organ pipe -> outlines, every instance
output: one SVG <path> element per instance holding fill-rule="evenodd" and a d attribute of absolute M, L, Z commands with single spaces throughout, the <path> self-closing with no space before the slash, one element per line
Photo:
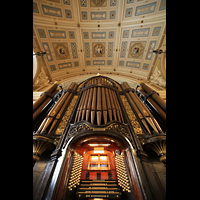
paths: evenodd
<path fill-rule="evenodd" d="M 46 117 L 41 124 L 37 131 L 37 133 L 41 133 L 46 134 L 46 133 L 50 134 L 51 130 L 54 128 L 58 121 L 60 117 L 63 113 L 72 96 L 72 92 L 69 90 L 76 90 L 76 89 L 78 85 L 74 82 L 72 82 L 65 93 L 64 93 L 53 107 L 49 112 Z"/>
<path fill-rule="evenodd" d="M 166 104 L 159 96 L 155 91 L 151 96 L 151 97 L 161 108 L 162 109 L 166 112 Z M 142 81 L 139 82 L 141 83 L 139 83 L 143 90 L 147 93 L 153 92 L 153 89 L 152 89 L 148 86 Z"/>
<path fill-rule="evenodd" d="M 122 111 L 120 107 L 116 93 L 115 88 L 111 82 L 106 79 L 102 77 L 95 77 L 83 85 L 83 90 L 79 105 L 76 112 L 74 123 L 85 120 L 91 123 L 92 124 L 101 125 L 106 124 L 110 121 L 115 120 L 115 121 L 124 122 Z M 82 115 L 81 119 L 80 115 Z"/>
<path fill-rule="evenodd" d="M 123 82 L 121 85 L 124 90 L 128 89 L 127 90 L 127 99 L 128 97 L 129 101 L 133 107 L 144 126 L 149 134 L 152 134 L 151 130 L 150 132 L 150 127 L 158 134 L 163 132 L 161 128 L 154 117 L 152 115 L 143 103 L 136 94 L 129 90 L 130 88 L 129 84 L 127 82 Z"/>
<path fill-rule="evenodd" d="M 166 111 L 160 107 L 157 101 L 155 101 L 152 97 L 154 96 L 152 95 L 147 98 L 146 99 L 146 100 L 151 106 L 159 115 L 166 123 Z M 145 97 L 147 94 L 148 93 L 141 88 L 138 88 L 138 90 L 143 97 Z M 165 103 L 162 99 L 161 100 Z M 152 89 L 151 92 L 153 91 Z M 166 107 L 165 108 L 166 110 Z"/>
<path fill-rule="evenodd" d="M 52 99 L 52 97 L 53 97 L 57 96 L 60 91 L 60 89 L 57 84 L 54 84 L 53 86 L 49 88 L 46 92 L 44 92 L 40 98 L 33 104 L 33 122 L 35 121 L 45 107 L 49 104 Z"/>

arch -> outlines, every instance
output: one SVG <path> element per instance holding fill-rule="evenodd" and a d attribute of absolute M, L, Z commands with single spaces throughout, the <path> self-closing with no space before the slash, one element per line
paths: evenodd
<path fill-rule="evenodd" d="M 102 132 L 100 131 L 95 132 L 86 131 L 86 132 L 79 134 L 73 135 L 68 141 L 65 147 L 66 148 L 66 152 L 64 156 L 64 160 L 62 168 L 59 175 L 60 178 L 59 181 L 55 200 L 62 200 L 66 199 L 66 196 L 70 197 L 69 196 L 67 187 L 70 175 L 70 173 L 72 166 L 72 160 L 77 148 L 80 147 L 81 144 L 90 142 L 95 140 L 99 138 L 102 140 L 111 142 L 118 146 L 121 151 L 125 156 L 126 157 L 125 161 L 130 181 L 131 190 L 132 190 L 133 199 L 136 200 L 142 199 L 142 195 L 139 181 L 138 176 L 139 176 L 135 167 L 134 158 L 136 154 L 134 147 L 130 141 L 129 139 L 122 135 L 114 133 L 111 131 Z"/>

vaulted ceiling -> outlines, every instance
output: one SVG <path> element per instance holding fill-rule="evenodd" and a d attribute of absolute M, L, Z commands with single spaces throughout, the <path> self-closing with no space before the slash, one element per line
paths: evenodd
<path fill-rule="evenodd" d="M 62 80 L 73 75 L 77 75 L 83 73 L 108 73 L 113 72 L 116 74 L 127 75 L 144 79 L 148 79 L 153 72 L 155 66 L 156 56 L 152 51 L 161 47 L 165 38 L 166 20 L 166 0 L 74 0 L 33 0 L 33 32 L 35 52 L 44 50 L 47 54 L 42 57 L 45 72 L 50 81 Z"/>

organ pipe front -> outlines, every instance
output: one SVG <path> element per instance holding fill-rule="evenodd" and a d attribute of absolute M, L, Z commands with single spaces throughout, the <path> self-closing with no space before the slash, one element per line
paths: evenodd
<path fill-rule="evenodd" d="M 82 87 L 82 95 L 77 109 L 75 118 L 74 123 L 76 123 L 84 120 L 92 124 L 97 125 L 103 125 L 113 120 L 118 121 L 124 123 L 124 119 L 122 114 L 121 107 L 120 107 L 116 93 L 116 86 L 110 81 L 105 78 L 101 77 L 97 77 L 92 79 L 85 83 Z"/>
<path fill-rule="evenodd" d="M 142 101 L 137 95 L 134 89 L 131 88 L 127 82 L 122 82 L 121 86 L 132 108 L 136 113 L 142 124 L 143 125 L 145 134 L 141 136 L 138 135 L 140 141 L 145 149 L 149 150 L 151 149 L 156 152 L 159 156 L 160 157 L 160 161 L 164 163 L 166 167 L 166 135 L 162 129 L 158 122 L 149 110 Z M 149 92 L 149 95 L 151 91 L 154 96 L 154 100 L 158 103 L 157 104 L 164 109 L 166 109 L 166 106 L 162 99 L 154 92 L 147 86 L 142 82 L 141 81 L 141 85 Z M 159 108 L 160 112 L 161 108 Z"/>
<path fill-rule="evenodd" d="M 155 117 L 159 123 L 165 133 L 166 129 L 166 102 L 165 102 L 160 98 L 159 94 L 148 86 L 142 81 L 139 81 L 138 83 L 137 90 L 138 91 L 136 91 L 140 99 L 142 100 L 146 107 L 148 107 L 148 108 Z"/>
<path fill-rule="evenodd" d="M 33 164 L 40 159 L 41 154 L 45 151 L 52 150 L 54 149 L 60 137 L 58 133 L 60 132 L 57 127 L 61 122 L 61 120 L 67 109 L 73 96 L 74 91 L 76 91 L 78 85 L 74 82 L 72 82 L 66 90 L 62 91 L 61 97 L 58 100 L 50 110 L 47 115 L 43 120 L 37 130 L 33 132 Z M 55 83 L 41 98 L 37 100 L 33 107 L 33 111 L 35 111 L 33 114 L 33 120 L 35 119 L 35 115 L 36 117 L 40 111 L 46 106 L 44 103 L 45 101 L 47 105 L 50 98 L 47 96 L 52 96 L 59 91 L 55 90 L 58 87 Z M 48 94 L 53 91 L 53 94 Z"/>
<path fill-rule="evenodd" d="M 142 102 L 136 94 L 137 93 L 133 93 L 133 91 L 131 91 L 127 90 L 127 98 L 128 98 L 130 102 L 137 114 L 143 124 L 146 129 L 146 131 L 150 134 L 158 134 L 163 132 L 161 128 L 156 120 L 147 108 Z M 127 89 L 131 89 L 127 82 L 123 82 L 121 85 L 124 90 Z M 153 130 L 150 130 L 151 129 Z"/>
<path fill-rule="evenodd" d="M 132 128 L 135 133 L 132 133 L 130 137 L 138 137 L 140 141 L 140 144 L 136 143 L 140 150 L 141 145 L 146 145 L 152 142 L 156 142 L 158 140 L 165 140 L 165 134 L 158 122 L 153 115 L 137 95 L 134 89 L 131 88 L 127 82 L 123 82 L 120 84 L 107 77 L 101 76 L 95 76 L 79 84 L 73 82 L 69 85 L 68 89 L 63 91 L 61 96 L 54 106 L 51 109 L 40 125 L 36 132 L 34 132 L 34 136 L 35 140 L 40 140 L 47 141 L 55 145 L 55 141 L 58 142 L 65 129 L 70 129 L 69 126 L 75 125 L 82 122 L 87 122 L 87 126 L 97 127 L 106 127 L 107 124 L 118 123 L 125 124 Z M 152 98 L 157 101 L 160 106 L 165 107 L 160 100 L 155 94 Z M 75 98 L 73 105 L 70 109 L 70 112 L 66 110 L 73 98 Z M 48 91 L 53 92 L 58 85 L 54 85 Z M 148 91 L 147 85 L 141 84 L 142 87 Z M 38 108 L 39 103 L 35 102 Z M 40 155 L 38 153 L 35 157 Z M 128 118 L 131 121 L 127 121 Z M 157 144 L 161 144 L 158 141 Z M 68 117 L 66 118 L 66 113 Z M 69 136 L 65 138 L 72 137 Z"/>

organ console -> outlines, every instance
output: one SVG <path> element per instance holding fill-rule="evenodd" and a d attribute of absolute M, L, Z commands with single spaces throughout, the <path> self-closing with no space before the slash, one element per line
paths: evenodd
<path fill-rule="evenodd" d="M 147 150 L 152 149 L 160 156 L 160 161 L 166 162 L 166 147 L 165 136 L 158 122 L 136 94 L 134 90 L 125 82 L 119 84 L 109 78 L 101 76 L 91 78 L 80 84 L 72 83 L 69 85 L 68 89 L 63 91 L 62 95 L 43 120 L 36 132 L 34 134 L 34 159 L 36 162 L 43 151 L 48 150 L 56 149 L 51 156 L 53 165 L 49 164 L 47 169 L 51 168 L 53 173 L 54 167 L 61 170 L 54 175 L 56 182 L 56 188 L 55 196 L 51 199 L 80 199 L 85 198 L 122 199 L 136 199 L 140 200 L 145 198 L 152 199 L 163 199 L 154 195 L 153 188 L 158 188 L 156 181 L 150 169 L 146 163 L 147 157 L 143 149 L 143 145 Z M 58 157 L 61 164 L 57 167 L 54 158 L 57 162 Z M 142 188 L 143 181 L 148 189 Z M 142 194 L 143 190 L 148 193 Z M 46 170 L 45 173 L 51 173 Z M 67 195 L 75 195 L 70 197 Z"/>

